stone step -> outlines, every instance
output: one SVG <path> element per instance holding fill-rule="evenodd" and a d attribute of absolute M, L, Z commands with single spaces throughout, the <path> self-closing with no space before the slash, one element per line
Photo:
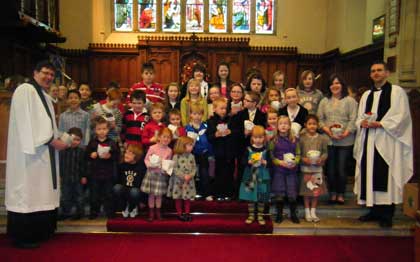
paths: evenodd
<path fill-rule="evenodd" d="M 364 235 L 387 236 L 413 236 L 414 232 L 415 223 L 414 219 L 402 218 L 394 219 L 394 223 L 392 228 L 386 229 L 380 228 L 377 223 L 371 222 L 367 222 L 363 223 L 353 218 L 344 217 L 336 218 L 326 218 L 320 217 L 321 221 L 317 223 L 307 222 L 302 219 L 300 224 L 295 224 L 286 218 L 281 224 L 273 223 L 274 228 L 272 233 L 275 235 Z M 99 218 L 95 220 L 84 219 L 76 221 L 72 221 L 68 220 L 59 222 L 57 232 L 102 233 L 106 233 L 106 218 Z M 0 216 L 0 233 L 5 233 L 6 229 L 6 219 L 4 216 Z"/>

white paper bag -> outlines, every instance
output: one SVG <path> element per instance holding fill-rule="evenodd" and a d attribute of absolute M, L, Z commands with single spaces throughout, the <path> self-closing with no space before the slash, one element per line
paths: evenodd
<path fill-rule="evenodd" d="M 161 159 L 158 155 L 152 154 L 149 159 L 151 169 L 152 168 L 160 168 L 161 166 Z"/>
<path fill-rule="evenodd" d="M 73 139 L 73 135 L 71 135 L 65 132 L 64 131 L 60 137 L 60 140 L 67 144 L 69 146 L 71 146 Z"/>
<path fill-rule="evenodd" d="M 98 144 L 97 152 L 100 158 L 102 158 L 105 154 L 110 152 L 111 147 L 109 146 L 103 146 L 100 144 Z"/>
<path fill-rule="evenodd" d="M 174 167 L 174 163 L 175 164 L 173 160 L 163 160 L 162 163 L 162 170 L 167 173 L 167 174 L 171 176 L 173 172 Z"/>
<path fill-rule="evenodd" d="M 244 126 L 245 130 L 252 131 L 253 127 L 254 127 L 254 123 L 253 122 L 249 120 L 245 120 L 244 122 Z"/>
<path fill-rule="evenodd" d="M 228 128 L 227 124 L 225 123 L 221 124 L 218 124 L 216 128 L 217 128 L 218 131 L 223 132 L 227 130 Z"/>
<path fill-rule="evenodd" d="M 187 136 L 191 138 L 195 141 L 196 141 L 199 135 L 197 133 L 190 131 L 188 131 L 187 134 Z"/>

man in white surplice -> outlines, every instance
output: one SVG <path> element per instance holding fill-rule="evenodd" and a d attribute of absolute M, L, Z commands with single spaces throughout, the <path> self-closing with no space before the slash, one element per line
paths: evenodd
<path fill-rule="evenodd" d="M 402 196 L 404 184 L 408 182 L 413 173 L 412 123 L 407 95 L 401 87 L 390 84 L 387 80 L 389 73 L 387 66 L 384 62 L 374 62 L 370 69 L 370 76 L 374 84 L 371 89 L 365 92 L 361 99 L 356 124 L 358 128 L 354 148 L 354 156 L 357 162 L 356 168 L 354 192 L 357 196 L 358 203 L 370 207 L 370 212 L 358 219 L 361 221 L 378 221 L 381 227 L 392 227 L 392 221 L 395 205 L 402 203 Z"/>
<path fill-rule="evenodd" d="M 64 149 L 67 145 L 56 137 L 58 137 L 52 98 L 47 94 L 55 75 L 55 68 L 51 63 L 44 61 L 37 64 L 34 71 L 32 80 L 19 86 L 13 94 L 10 111 L 7 154 L 6 177 L 6 190 L 5 203 L 8 215 L 7 233 L 17 247 L 26 248 L 37 247 L 40 241 L 48 239 L 54 233 L 56 226 L 56 210 L 59 205 L 59 177 L 58 155 L 56 150 Z"/>

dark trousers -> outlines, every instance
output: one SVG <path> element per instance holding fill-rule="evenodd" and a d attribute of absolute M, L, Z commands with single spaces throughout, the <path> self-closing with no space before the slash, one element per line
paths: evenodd
<path fill-rule="evenodd" d="M 57 213 L 57 209 L 47 211 L 43 211 L 28 213 L 19 213 L 8 211 L 7 216 L 7 234 L 13 241 L 23 243 L 30 243 L 43 241 L 49 239 L 54 233 L 56 229 Z"/>
<path fill-rule="evenodd" d="M 84 212 L 83 207 L 83 197 L 84 199 L 82 187 L 80 181 L 68 182 L 64 181 L 61 188 L 62 190 L 61 199 L 60 204 L 63 216 L 64 215 L 70 215 L 73 206 L 77 207 L 76 208 L 76 213 L 82 215 Z"/>
<path fill-rule="evenodd" d="M 395 210 L 395 205 L 393 204 L 389 205 L 373 205 L 373 207 L 370 207 L 370 210 L 371 214 L 379 220 L 392 220 Z"/>
<path fill-rule="evenodd" d="M 353 146 L 328 146 L 327 174 L 328 179 L 329 191 L 331 193 L 344 194 L 346 186 L 347 181 L 348 169 L 349 162 L 352 161 L 352 152 Z"/>
<path fill-rule="evenodd" d="M 234 187 L 235 193 L 235 197 L 239 197 L 239 191 L 242 180 L 243 175 L 245 168 L 248 164 L 248 154 L 243 154 L 236 158 L 237 164 L 237 175 L 235 179 L 235 189 Z"/>
<path fill-rule="evenodd" d="M 141 192 L 139 188 L 135 187 L 128 187 L 120 184 L 116 184 L 113 188 L 113 192 L 115 196 L 115 198 L 116 206 L 118 210 L 124 210 L 128 202 L 129 211 L 133 210 L 139 203 L 141 201 L 146 204 L 147 198 L 147 194 Z"/>
<path fill-rule="evenodd" d="M 212 194 L 211 191 L 210 186 L 209 165 L 208 157 L 209 157 L 207 153 L 203 153 L 205 154 L 196 154 L 195 157 L 196 164 L 197 166 L 198 174 L 196 177 L 196 183 L 197 193 L 202 196 L 205 197 Z"/>
<path fill-rule="evenodd" d="M 113 186 L 112 179 L 108 178 L 102 179 L 92 178 L 90 181 L 90 194 L 91 192 L 90 199 L 90 214 L 99 214 L 101 205 L 104 205 L 104 210 L 107 216 L 112 214 L 114 211 L 114 205 L 112 195 L 113 197 Z"/>
<path fill-rule="evenodd" d="M 233 178 L 234 166 L 234 159 L 232 158 L 220 157 L 216 157 L 215 179 L 214 192 L 216 197 L 234 197 L 234 182 Z"/>

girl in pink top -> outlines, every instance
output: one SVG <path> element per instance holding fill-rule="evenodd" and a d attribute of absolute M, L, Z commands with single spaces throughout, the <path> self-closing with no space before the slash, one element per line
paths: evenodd
<path fill-rule="evenodd" d="M 147 168 L 146 174 L 142 182 L 141 191 L 149 194 L 148 200 L 149 212 L 148 221 L 152 222 L 155 218 L 161 221 L 161 215 L 162 195 L 166 194 L 168 186 L 168 175 L 162 168 L 165 160 L 170 160 L 172 157 L 172 151 L 168 144 L 172 141 L 172 133 L 169 129 L 165 127 L 158 132 L 157 137 L 157 143 L 149 148 L 145 158 L 145 164 Z"/>

